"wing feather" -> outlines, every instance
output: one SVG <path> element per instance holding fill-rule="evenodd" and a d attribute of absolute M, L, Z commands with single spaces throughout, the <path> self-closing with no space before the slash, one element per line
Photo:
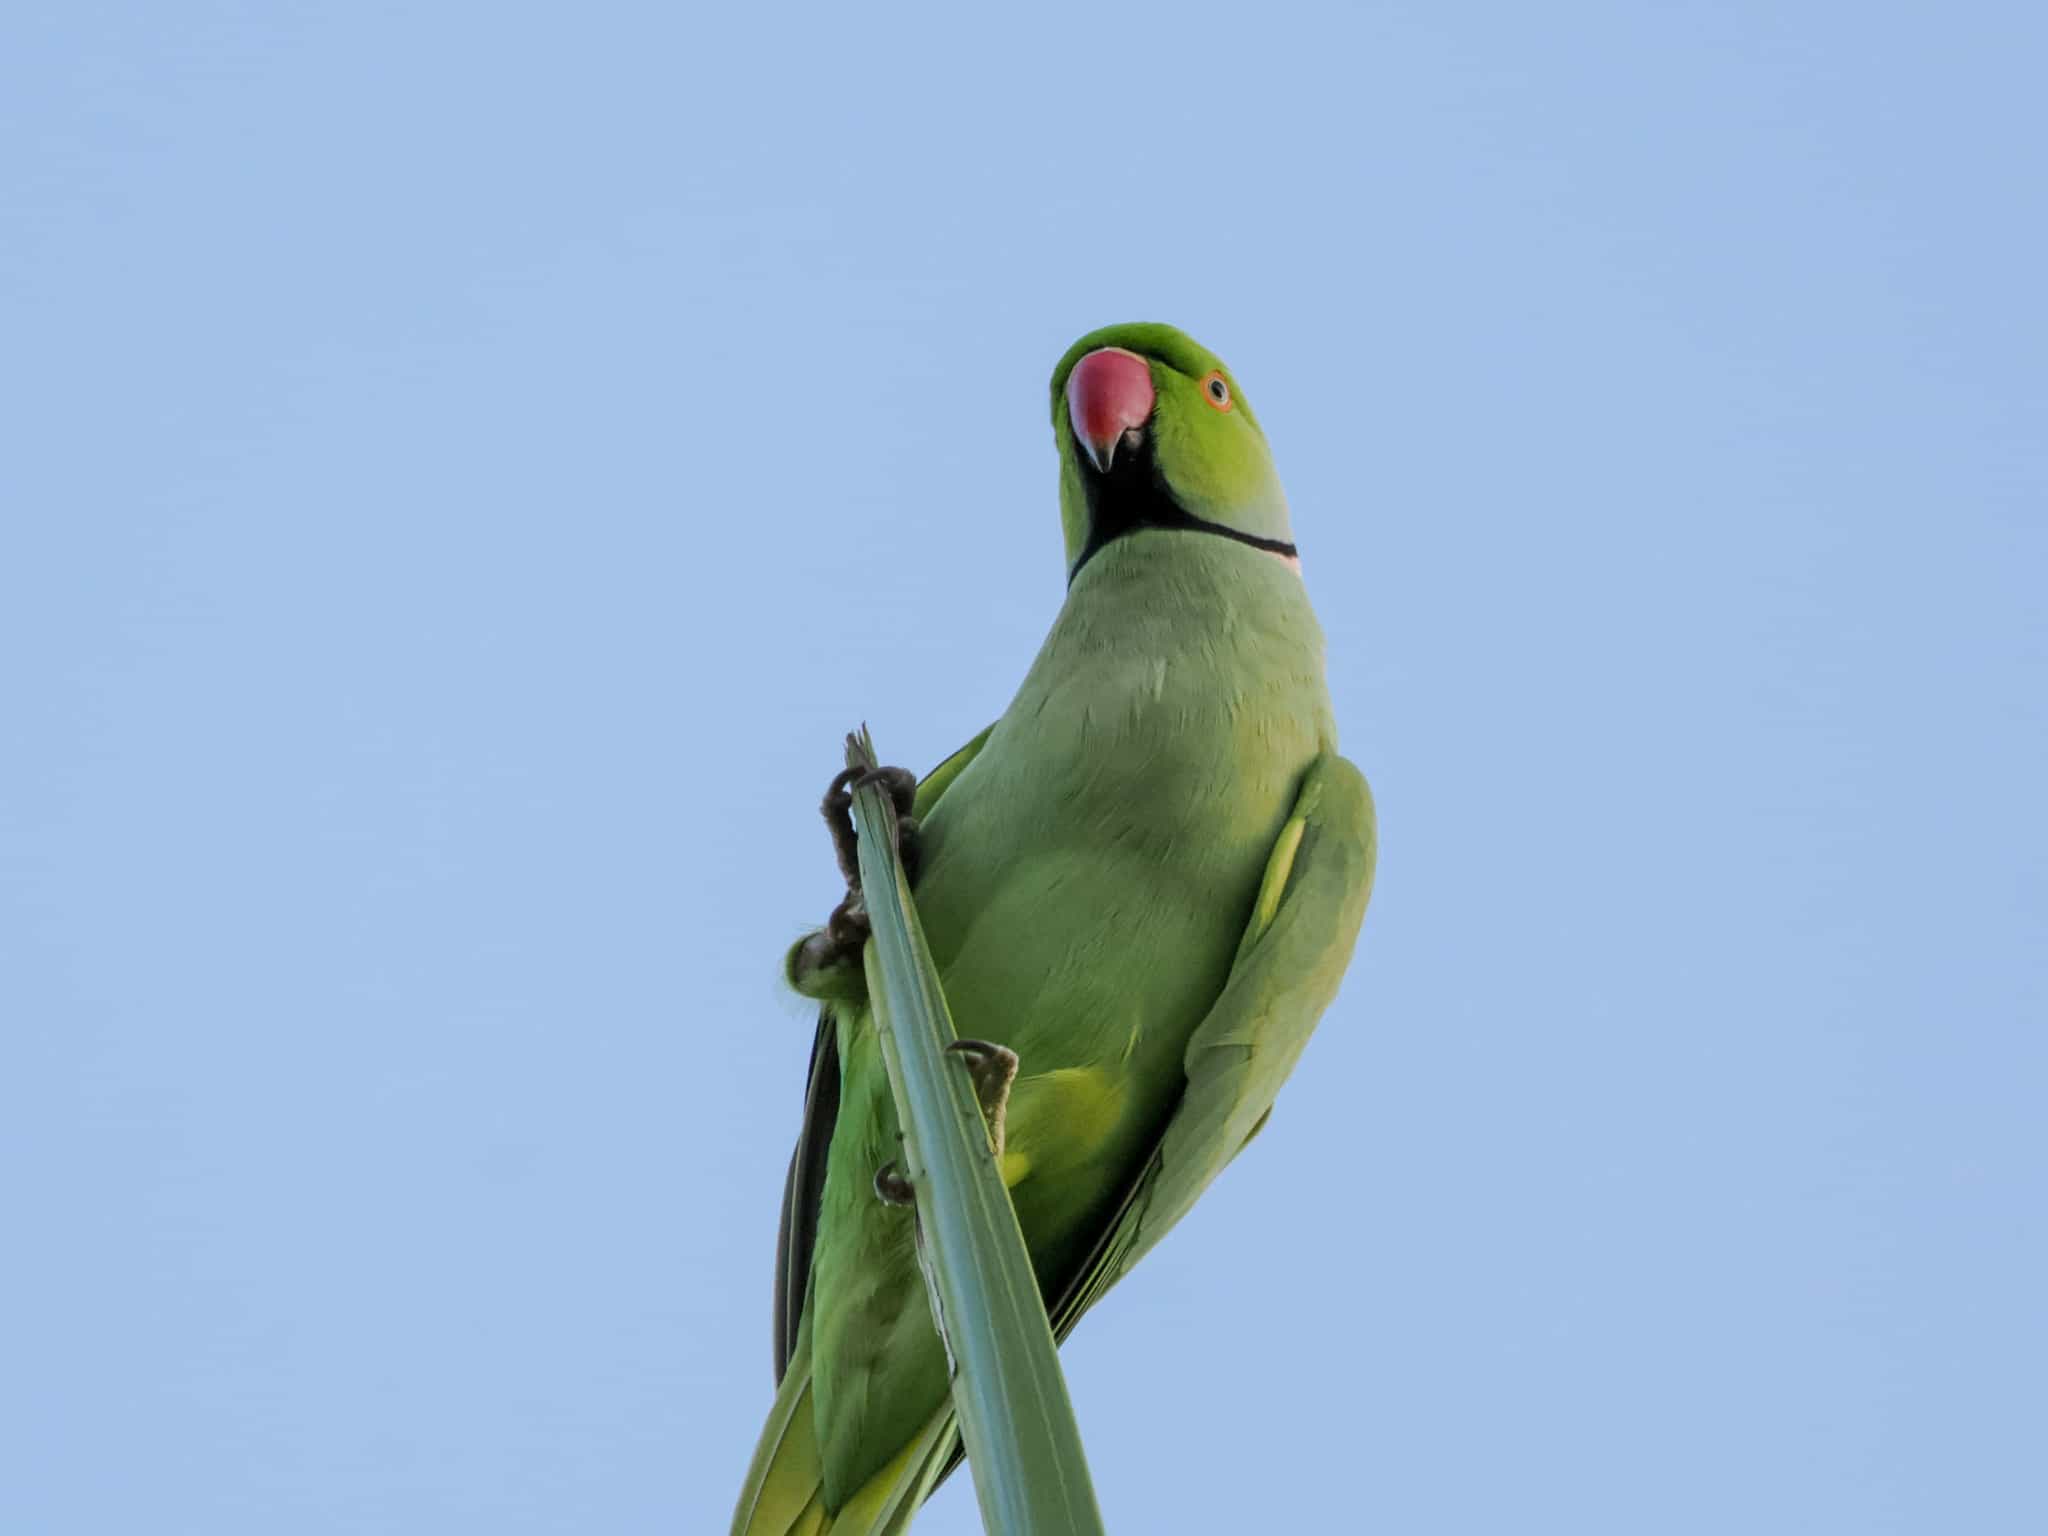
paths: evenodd
<path fill-rule="evenodd" d="M 1230 976 L 1184 1053 L 1187 1085 L 1158 1142 L 1083 1265 L 1050 1300 L 1048 1314 L 1056 1336 L 1063 1339 L 1094 1302 L 1169 1230 L 1266 1121 L 1279 1090 L 1341 982 L 1370 896 L 1376 856 L 1376 821 L 1364 775 L 1347 760 L 1329 753 L 1312 765 L 1278 839 Z"/>

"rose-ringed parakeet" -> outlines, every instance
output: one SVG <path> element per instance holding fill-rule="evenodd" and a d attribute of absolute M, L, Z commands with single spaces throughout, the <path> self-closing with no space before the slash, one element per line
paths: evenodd
<path fill-rule="evenodd" d="M 915 899 L 957 1023 L 985 1042 L 972 1059 L 1001 1133 L 1001 1167 L 1058 1337 L 1158 1239 L 1257 1131 L 1344 971 L 1366 906 L 1375 861 L 1375 818 L 1364 778 L 1337 751 L 1319 628 L 1303 587 L 1285 499 L 1262 432 L 1229 370 L 1189 337 L 1166 325 L 1132 323 L 1085 335 L 1060 361 L 1050 385 L 1069 588 L 1055 625 L 1002 718 L 916 786 L 903 774 L 892 784 L 915 829 Z M 774 1351 L 780 1386 L 734 1515 L 735 1536 L 877 1536 L 900 1531 L 959 1455 L 943 1343 L 933 1324 L 915 1252 L 914 1213 L 884 1198 L 897 1145 L 895 1110 L 858 963 L 865 932 L 856 895 L 785 961 L 791 983 L 823 1003 L 779 1239 Z M 843 807 L 843 777 L 826 810 Z"/>

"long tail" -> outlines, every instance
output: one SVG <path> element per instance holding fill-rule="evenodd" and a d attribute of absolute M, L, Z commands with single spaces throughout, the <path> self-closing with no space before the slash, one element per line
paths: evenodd
<path fill-rule="evenodd" d="M 951 1458 L 958 1431 L 948 1402 L 917 1436 L 836 1511 L 828 1513 L 823 1500 L 821 1461 L 815 1435 L 808 1326 L 796 1345 L 747 1474 L 733 1519 L 732 1536 L 901 1536 Z"/>

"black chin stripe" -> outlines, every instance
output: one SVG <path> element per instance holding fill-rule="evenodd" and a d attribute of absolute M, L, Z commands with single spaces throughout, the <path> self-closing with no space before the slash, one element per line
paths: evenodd
<path fill-rule="evenodd" d="M 1298 547 L 1290 542 L 1247 533 L 1228 526 L 1190 516 L 1185 526 L 1190 530 L 1214 534 L 1234 540 L 1250 547 L 1292 559 L 1298 559 Z"/>
<path fill-rule="evenodd" d="M 1196 532 L 1221 536 L 1259 550 L 1292 559 L 1299 557 L 1297 547 L 1289 542 L 1248 533 L 1191 514 L 1174 499 L 1157 471 L 1149 436 L 1119 455 L 1107 474 L 1098 473 L 1085 463 L 1082 467 L 1089 517 L 1089 537 L 1068 575 L 1070 583 L 1097 553 L 1114 540 L 1146 528 Z"/>

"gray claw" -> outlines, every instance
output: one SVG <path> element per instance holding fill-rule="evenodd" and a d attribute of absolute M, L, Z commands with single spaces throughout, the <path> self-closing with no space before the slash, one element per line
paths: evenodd
<path fill-rule="evenodd" d="M 821 803 L 821 813 L 830 829 L 836 860 L 850 892 L 858 890 L 860 882 L 858 866 L 856 837 L 850 814 L 852 802 L 850 786 L 859 775 L 859 770 L 845 769 L 834 776 Z"/>
<path fill-rule="evenodd" d="M 907 873 L 915 880 L 919 862 L 918 824 L 912 814 L 918 782 L 914 773 L 899 767 L 886 766 L 868 770 L 846 768 L 834 776 L 819 807 L 830 831 L 835 857 L 850 894 L 857 895 L 861 888 L 857 840 L 851 817 L 852 792 L 872 783 L 884 787 L 897 814 L 897 847 Z"/>
<path fill-rule="evenodd" d="M 876 1196 L 886 1204 L 905 1207 L 915 1206 L 914 1189 L 910 1182 L 897 1172 L 897 1163 L 894 1158 L 877 1169 L 874 1180 Z"/>
<path fill-rule="evenodd" d="M 899 817 L 909 817 L 913 811 L 918 781 L 916 775 L 902 767 L 882 766 L 858 773 L 848 782 L 849 791 L 873 784 L 881 785 L 889 795 Z"/>
<path fill-rule="evenodd" d="M 1000 1044 L 978 1039 L 961 1038 L 950 1042 L 945 1049 L 961 1058 L 968 1071 L 986 1122 L 994 1156 L 1000 1160 L 1005 1149 L 1007 1099 L 1019 1068 L 1019 1059 L 1015 1052 Z"/>

